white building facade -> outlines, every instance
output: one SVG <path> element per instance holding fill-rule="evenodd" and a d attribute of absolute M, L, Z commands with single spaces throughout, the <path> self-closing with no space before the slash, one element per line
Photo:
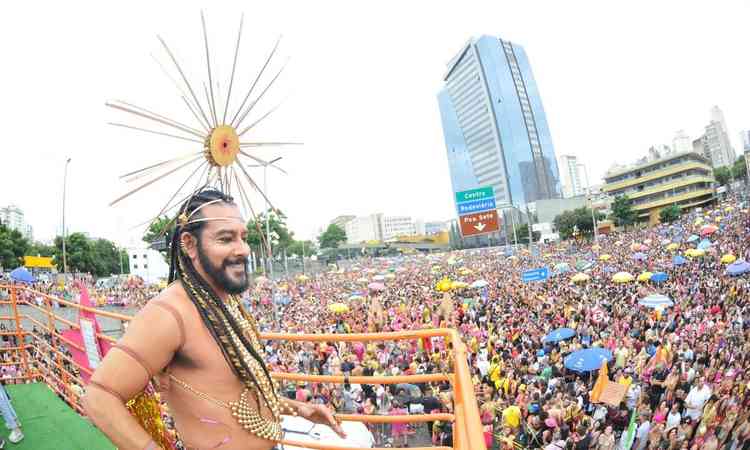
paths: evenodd
<path fill-rule="evenodd" d="M 0 222 L 1 222 L 10 229 L 19 231 L 26 239 L 33 240 L 33 230 L 31 226 L 25 222 L 25 217 L 23 212 L 17 205 L 9 205 L 0 209 Z"/>
<path fill-rule="evenodd" d="M 347 237 L 347 243 L 352 244 L 357 244 L 369 241 L 382 241 L 383 232 L 382 229 L 382 214 L 372 214 L 372 215 L 356 217 L 345 224 L 345 229 Z"/>
<path fill-rule="evenodd" d="M 686 134 L 684 130 L 677 131 L 672 143 L 672 151 L 676 153 L 685 152 L 689 152 L 693 150 L 693 142 L 690 137 Z"/>
<path fill-rule="evenodd" d="M 559 168 L 562 188 L 563 198 L 569 198 L 585 194 L 585 188 L 583 184 L 583 178 L 581 175 L 580 167 L 576 155 L 561 155 L 560 158 Z"/>
<path fill-rule="evenodd" d="M 139 276 L 148 284 L 158 283 L 162 279 L 166 279 L 169 274 L 169 267 L 162 254 L 152 249 L 145 242 L 127 248 L 129 260 L 129 266 L 130 274 Z"/>
<path fill-rule="evenodd" d="M 703 153 L 706 158 L 710 159 L 713 167 L 715 168 L 727 166 L 731 166 L 734 162 L 736 158 L 736 153 L 730 142 L 726 123 L 723 113 L 718 106 L 714 106 L 711 111 L 711 121 L 705 128 L 705 132 L 703 140 Z"/>
<path fill-rule="evenodd" d="M 382 225 L 383 233 L 383 241 L 386 242 L 393 240 L 400 236 L 412 236 L 417 234 L 416 229 L 416 225 L 410 216 L 384 216 Z"/>

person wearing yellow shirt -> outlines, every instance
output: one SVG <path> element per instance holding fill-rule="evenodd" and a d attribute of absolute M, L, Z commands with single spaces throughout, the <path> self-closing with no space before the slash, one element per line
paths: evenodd
<path fill-rule="evenodd" d="M 515 430 L 520 426 L 522 415 L 520 408 L 516 404 L 512 404 L 503 409 L 502 416 L 504 425 L 510 427 Z"/>
<path fill-rule="evenodd" d="M 625 387 L 625 389 L 626 393 L 632 383 L 632 377 L 628 374 L 627 373 L 620 375 L 621 376 L 617 379 L 617 383 Z"/>

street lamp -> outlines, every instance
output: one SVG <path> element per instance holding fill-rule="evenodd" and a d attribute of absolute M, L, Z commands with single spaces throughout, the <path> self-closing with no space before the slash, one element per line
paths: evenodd
<path fill-rule="evenodd" d="M 595 243 L 598 242 L 598 234 L 597 229 L 598 227 L 596 217 L 593 206 L 593 200 L 591 196 L 591 188 L 587 172 L 587 168 L 585 164 L 577 164 L 578 167 L 583 167 L 584 171 L 584 176 L 586 181 L 587 199 L 589 201 L 592 214 L 593 225 L 594 231 L 594 239 Z"/>
<path fill-rule="evenodd" d="M 66 224 L 65 217 L 66 193 L 67 177 L 68 165 L 71 161 L 71 157 L 68 157 L 65 164 L 64 175 L 63 189 L 62 212 L 62 242 L 63 264 L 63 273 L 67 273 L 66 244 Z"/>

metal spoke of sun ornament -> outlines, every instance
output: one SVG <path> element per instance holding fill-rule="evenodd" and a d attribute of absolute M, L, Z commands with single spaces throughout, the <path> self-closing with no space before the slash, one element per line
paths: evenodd
<path fill-rule="evenodd" d="M 106 102 L 106 106 L 139 121 L 135 123 L 112 121 L 110 125 L 146 134 L 159 136 L 195 144 L 196 148 L 182 156 L 172 157 L 129 172 L 119 177 L 128 183 L 146 177 L 151 179 L 113 200 L 113 205 L 150 186 L 187 168 L 191 169 L 157 215 L 143 224 L 150 224 L 178 206 L 204 187 L 211 186 L 238 197 L 237 202 L 249 217 L 256 217 L 247 191 L 254 190 L 271 206 L 270 201 L 248 171 L 250 167 L 271 167 L 285 173 L 282 169 L 270 162 L 251 154 L 251 150 L 298 145 L 303 143 L 280 140 L 263 141 L 251 138 L 240 143 L 240 136 L 255 133 L 255 127 L 269 117 L 280 105 L 274 106 L 264 114 L 250 120 L 250 124 L 238 131 L 244 121 L 255 114 L 255 109 L 283 72 L 286 63 L 267 81 L 262 80 L 278 49 L 280 37 L 275 43 L 260 69 L 254 77 L 239 105 L 233 106 L 232 95 L 237 89 L 234 77 L 243 71 L 237 66 L 243 28 L 244 16 L 240 17 L 231 70 L 225 96 L 213 70 L 205 15 L 201 12 L 200 16 L 206 67 L 205 79 L 191 80 L 164 39 L 156 36 L 173 66 L 171 72 L 155 55 L 151 55 L 177 90 L 179 100 L 190 112 L 190 121 L 176 120 L 169 115 L 119 100 Z M 258 163 L 254 165 L 243 165 L 240 156 Z M 255 89 L 259 84 L 264 87 L 255 95 Z M 203 88 L 203 92 L 196 92 L 194 86 Z M 192 179 L 195 183 L 185 191 Z M 143 120 L 150 126 L 143 126 Z"/>

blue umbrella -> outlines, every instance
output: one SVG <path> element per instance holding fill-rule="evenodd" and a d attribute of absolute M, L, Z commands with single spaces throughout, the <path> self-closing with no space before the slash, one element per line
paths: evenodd
<path fill-rule="evenodd" d="M 668 297 L 664 295 L 658 294 L 653 294 L 638 300 L 640 305 L 655 309 L 674 306 L 674 302 Z"/>
<path fill-rule="evenodd" d="M 666 281 L 669 277 L 668 276 L 665 272 L 655 272 L 657 273 L 653 273 L 651 277 L 651 281 L 656 282 L 662 282 Z"/>
<path fill-rule="evenodd" d="M 551 332 L 543 338 L 543 343 L 554 343 L 562 341 L 571 338 L 576 334 L 575 330 L 568 328 L 559 328 Z"/>
<path fill-rule="evenodd" d="M 728 275 L 737 276 L 746 273 L 750 272 L 750 263 L 742 259 L 740 259 L 727 266 L 726 272 Z"/>
<path fill-rule="evenodd" d="M 554 270 L 555 274 L 560 274 L 570 272 L 570 268 L 569 264 L 565 263 L 560 263 L 554 266 Z"/>
<path fill-rule="evenodd" d="M 613 273 L 618 271 L 617 268 L 616 268 L 612 266 L 606 266 L 604 269 L 605 272 L 608 273 Z"/>
<path fill-rule="evenodd" d="M 706 250 L 711 247 L 712 244 L 710 240 L 706 239 L 703 239 L 697 246 L 697 248 L 700 250 Z"/>
<path fill-rule="evenodd" d="M 599 369 L 605 361 L 611 361 L 613 357 L 611 351 L 601 348 L 591 348 L 587 349 L 581 350 L 572 353 L 564 358 L 564 365 L 567 369 L 579 372 L 588 372 Z"/>
<path fill-rule="evenodd" d="M 641 252 L 636 252 L 638 253 L 634 253 L 632 256 L 633 259 L 639 261 L 643 261 L 647 259 L 647 255 L 646 254 Z"/>
<path fill-rule="evenodd" d="M 10 272 L 10 276 L 13 281 L 27 283 L 31 283 L 35 282 L 35 280 L 31 273 L 24 267 L 19 267 Z"/>
<path fill-rule="evenodd" d="M 688 236 L 687 242 L 694 242 L 699 240 L 699 236 L 694 234 L 689 237 Z"/>
<path fill-rule="evenodd" d="M 674 266 L 679 266 L 684 265 L 687 261 L 685 258 L 679 255 L 677 255 L 673 258 L 672 262 Z"/>

